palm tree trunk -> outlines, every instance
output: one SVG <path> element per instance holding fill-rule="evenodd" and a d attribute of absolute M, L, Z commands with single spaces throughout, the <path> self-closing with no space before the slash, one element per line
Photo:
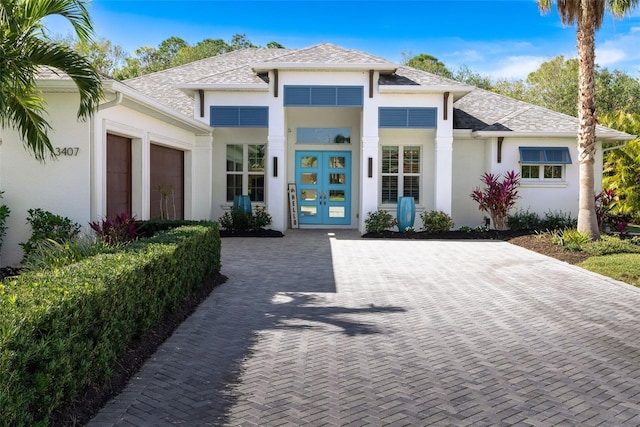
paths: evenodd
<path fill-rule="evenodd" d="M 577 40 L 579 68 L 578 117 L 579 121 L 578 140 L 579 180 L 580 185 L 579 196 L 578 230 L 588 234 L 593 241 L 600 237 L 595 211 L 594 192 L 594 168 L 596 145 L 596 114 L 594 70 L 595 66 L 595 42 L 596 12 L 593 0 L 581 0 L 583 11 L 578 21 Z"/>

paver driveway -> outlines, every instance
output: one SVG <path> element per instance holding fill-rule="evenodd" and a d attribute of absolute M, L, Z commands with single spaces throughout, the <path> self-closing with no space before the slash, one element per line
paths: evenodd
<path fill-rule="evenodd" d="M 336 231 L 333 238 L 325 231 L 291 231 L 282 239 L 223 239 L 223 273 L 229 277 L 153 356 L 122 394 L 112 401 L 93 419 L 91 426 L 234 425 L 492 425 L 640 425 L 640 292 L 635 288 L 503 242 L 364 240 L 354 231 Z"/>

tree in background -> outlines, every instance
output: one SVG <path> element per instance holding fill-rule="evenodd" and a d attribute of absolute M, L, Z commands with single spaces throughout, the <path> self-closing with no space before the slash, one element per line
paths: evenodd
<path fill-rule="evenodd" d="M 79 53 L 89 60 L 96 69 L 102 74 L 108 76 L 112 76 L 116 70 L 124 66 L 129 55 L 121 46 L 113 43 L 103 38 L 96 40 L 81 41 L 76 38 L 70 36 L 59 40 L 73 50 Z"/>
<path fill-rule="evenodd" d="M 628 214 L 634 215 L 636 221 L 640 220 L 640 175 L 640 137 L 628 142 L 624 147 L 607 152 L 605 156 L 605 162 L 603 182 L 603 188 L 613 190 L 615 197 L 612 207 L 615 213 Z M 602 124 L 631 134 L 640 135 L 640 114 L 619 112 L 603 116 L 600 120 Z"/>
<path fill-rule="evenodd" d="M 45 102 L 36 86 L 36 80 L 41 66 L 48 66 L 61 71 L 69 75 L 78 88 L 80 99 L 78 118 L 83 119 L 90 116 L 96 109 L 102 95 L 101 81 L 98 72 L 87 58 L 60 42 L 55 41 L 48 37 L 42 22 L 45 17 L 56 15 L 63 17 L 71 24 L 78 39 L 88 43 L 94 33 L 85 1 L 75 0 L 1 0 L 0 5 L 0 126 L 13 126 L 19 131 L 26 148 L 39 160 L 44 161 L 46 156 L 55 157 L 54 151 L 47 133 L 51 128 L 45 117 Z"/>
<path fill-rule="evenodd" d="M 577 41 L 579 66 L 578 117 L 579 122 L 578 137 L 578 154 L 580 185 L 579 195 L 578 230 L 588 234 L 592 240 L 598 239 L 600 235 L 595 211 L 594 196 L 594 168 L 596 141 L 596 125 L 597 121 L 595 95 L 595 33 L 602 23 L 606 7 L 610 10 L 614 16 L 622 16 L 637 5 L 638 0 L 573 0 L 556 2 L 557 9 L 564 24 L 577 24 Z M 546 12 L 550 10 L 552 4 L 551 0 L 537 0 L 540 10 Z"/>
<path fill-rule="evenodd" d="M 123 80 L 178 66 L 199 60 L 237 50 L 260 47 L 248 40 L 245 34 L 235 34 L 228 43 L 222 39 L 215 39 L 207 38 L 191 46 L 182 39 L 174 36 L 161 42 L 157 48 L 146 46 L 136 49 L 133 57 L 127 56 L 124 60 L 122 67 L 114 69 L 112 77 Z M 280 43 L 272 41 L 267 44 L 266 48 L 284 48 Z"/>
<path fill-rule="evenodd" d="M 415 56 L 411 56 L 412 53 L 402 52 L 402 62 L 407 66 L 441 76 L 447 78 L 453 78 L 453 73 L 439 60 L 435 57 L 431 55 L 423 53 Z"/>

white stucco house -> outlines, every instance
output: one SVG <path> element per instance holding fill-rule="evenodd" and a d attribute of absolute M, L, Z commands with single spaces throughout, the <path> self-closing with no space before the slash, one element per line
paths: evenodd
<path fill-rule="evenodd" d="M 236 195 L 249 195 L 254 206 L 264 205 L 273 218 L 272 228 L 286 232 L 291 228 L 351 228 L 363 231 L 367 213 L 382 208 L 394 212 L 398 196 L 414 196 L 418 211 L 441 210 L 451 215 L 457 227 L 482 225 L 484 215 L 469 196 L 484 172 L 503 173 L 512 169 L 522 173 L 519 207 L 543 214 L 548 211 L 578 212 L 577 119 L 366 54 L 325 43 L 302 49 L 244 49 L 125 81 L 105 80 L 106 99 L 89 121 L 76 121 L 78 95 L 70 78 L 43 69 L 38 82 L 47 102 L 52 141 L 60 157 L 42 165 L 25 152 L 17 132 L 11 129 L 0 129 L 0 188 L 12 212 L 2 250 L 2 265 L 17 264 L 22 257 L 17 243 L 26 241 L 30 232 L 25 222 L 27 208 L 41 208 L 69 217 L 82 224 L 124 211 L 143 219 L 159 216 L 169 197 L 169 216 L 190 219 L 217 219 L 230 208 Z M 602 142 L 632 140 L 632 135 L 598 126 L 598 158 L 594 166 L 597 184 L 602 180 Z M 295 188 L 295 217 L 292 224 L 289 189 Z"/>

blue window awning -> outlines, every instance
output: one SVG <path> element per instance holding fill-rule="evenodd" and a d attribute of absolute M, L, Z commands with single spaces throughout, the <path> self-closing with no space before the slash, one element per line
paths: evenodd
<path fill-rule="evenodd" d="M 519 147 L 520 155 L 520 164 L 571 164 L 572 162 L 568 147 Z"/>

